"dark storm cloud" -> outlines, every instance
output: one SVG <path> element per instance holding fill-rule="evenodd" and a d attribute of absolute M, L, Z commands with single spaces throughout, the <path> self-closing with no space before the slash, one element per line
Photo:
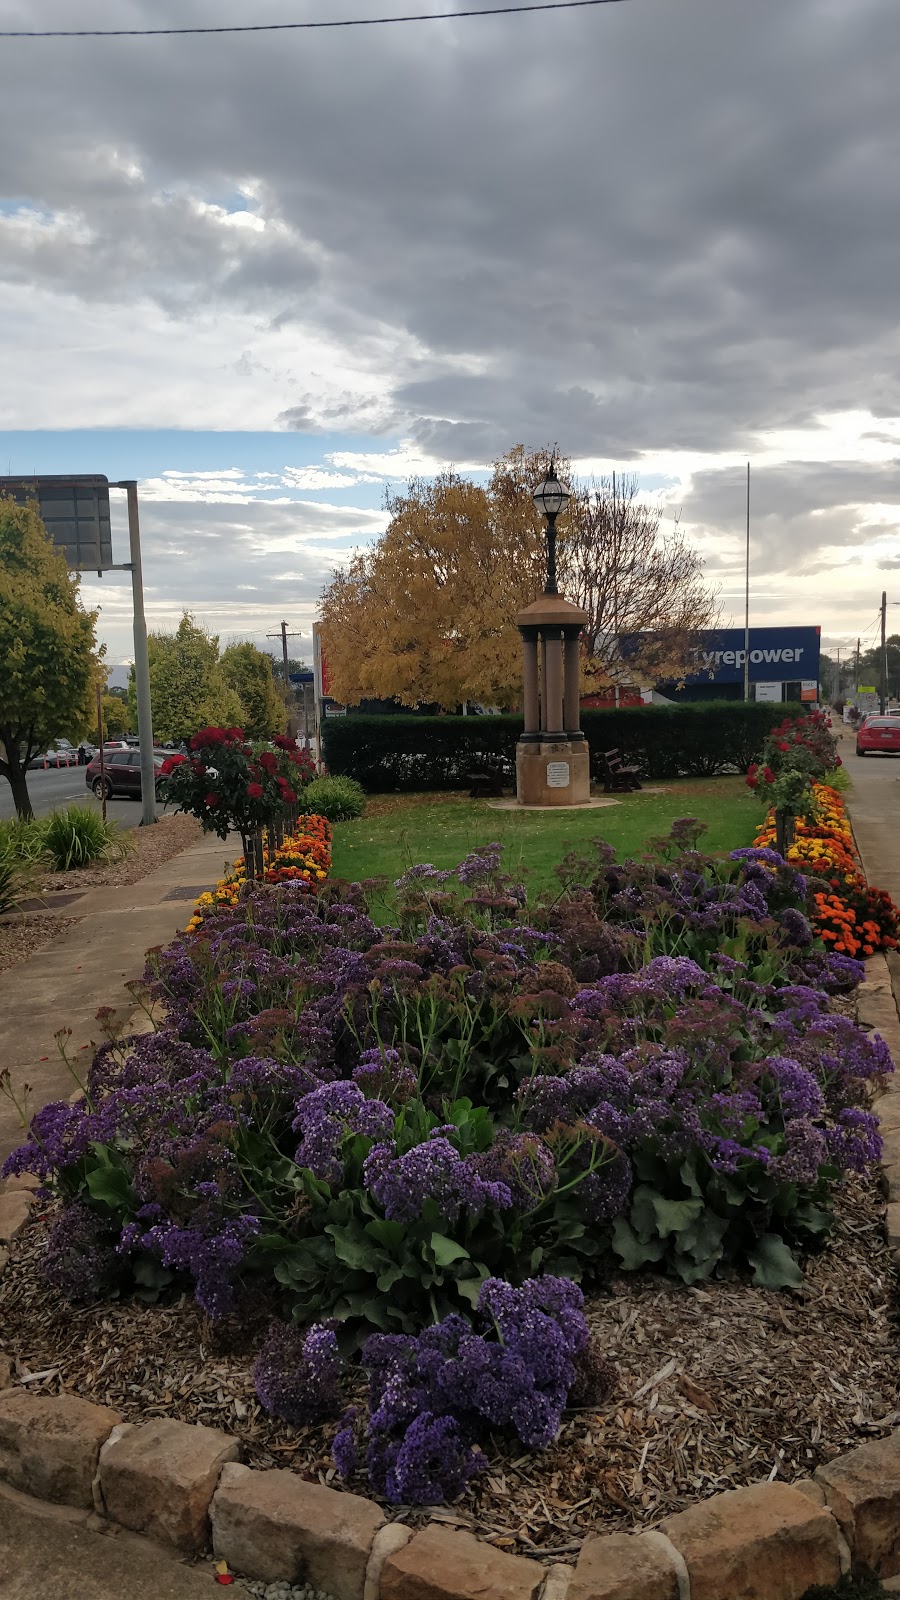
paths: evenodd
<path fill-rule="evenodd" d="M 515 439 L 557 439 L 574 453 L 734 447 L 753 429 L 794 426 L 828 409 L 898 410 L 896 305 L 898 128 L 896 86 L 900 43 L 895 0 L 753 0 L 650 0 L 594 12 L 292 37 L 9 46 L 0 138 L 0 187 L 63 219 L 3 237 L 0 271 L 89 299 L 146 294 L 187 320 L 194 303 L 252 306 L 269 326 L 303 319 L 351 345 L 368 331 L 417 343 L 416 376 L 398 356 L 392 396 L 372 428 L 403 428 L 421 445 L 456 458 L 491 455 Z M 133 0 L 130 22 L 247 20 L 242 2 Z M 269 226 L 260 233 L 197 209 L 196 200 L 257 209 Z M 34 25 L 31 3 L 0 0 L 4 25 Z M 325 0 L 284 1 L 272 18 L 320 15 Z M 69 22 L 69 4 L 45 0 L 41 23 Z M 293 425 L 322 424 L 314 403 L 302 403 Z"/>

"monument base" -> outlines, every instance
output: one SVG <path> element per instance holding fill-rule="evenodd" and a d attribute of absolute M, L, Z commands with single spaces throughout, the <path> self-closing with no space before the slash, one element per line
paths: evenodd
<path fill-rule="evenodd" d="M 555 806 L 562 807 L 585 804 L 590 798 L 589 750 L 586 741 L 548 740 L 540 742 L 518 741 L 516 751 L 516 787 L 518 804 L 525 806 Z"/>

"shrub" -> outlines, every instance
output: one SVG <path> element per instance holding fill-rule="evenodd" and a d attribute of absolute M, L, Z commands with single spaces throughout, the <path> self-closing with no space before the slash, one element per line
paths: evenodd
<path fill-rule="evenodd" d="M 46 848 L 44 842 L 44 833 L 45 823 L 40 818 L 0 820 L 0 863 L 31 863 L 38 866 L 46 856 Z"/>
<path fill-rule="evenodd" d="M 365 792 L 360 783 L 353 778 L 343 775 L 317 777 L 308 785 L 303 796 L 304 808 L 313 813 L 317 813 L 333 823 L 357 818 L 362 815 L 365 805 Z"/>
<path fill-rule="evenodd" d="M 61 871 L 84 867 L 99 861 L 108 861 L 125 854 L 134 847 L 134 842 L 127 834 L 123 834 L 118 823 L 111 820 L 105 821 L 99 812 L 85 805 L 74 804 L 64 810 L 54 811 L 43 825 L 43 843 L 55 869 Z"/>
<path fill-rule="evenodd" d="M 0 915 L 5 915 L 14 911 L 26 894 L 29 886 L 26 875 L 18 861 L 0 859 Z"/>
<path fill-rule="evenodd" d="M 324 755 L 332 774 L 354 776 L 369 793 L 403 790 L 437 790 L 469 787 L 471 773 L 485 769 L 498 770 L 512 783 L 515 777 L 515 746 L 523 725 L 520 716 L 356 716 L 327 721 L 323 730 Z M 785 716 L 783 705 L 727 701 L 582 712 L 582 725 L 590 745 L 592 779 L 600 778 L 603 752 L 614 747 L 647 778 L 698 777 L 745 770 L 758 756 L 770 728 Z"/>

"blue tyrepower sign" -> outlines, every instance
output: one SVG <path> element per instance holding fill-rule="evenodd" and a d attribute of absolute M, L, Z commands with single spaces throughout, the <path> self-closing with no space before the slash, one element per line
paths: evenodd
<path fill-rule="evenodd" d="M 818 680 L 820 659 L 820 628 L 813 626 L 751 627 L 749 635 L 750 650 L 749 677 L 751 683 L 779 683 Z M 716 684 L 738 684 L 743 682 L 745 654 L 745 635 L 743 627 L 707 631 L 699 635 L 689 657 L 691 665 L 680 680 L 689 685 Z M 638 652 L 642 635 L 630 635 L 620 640 L 623 657 Z"/>

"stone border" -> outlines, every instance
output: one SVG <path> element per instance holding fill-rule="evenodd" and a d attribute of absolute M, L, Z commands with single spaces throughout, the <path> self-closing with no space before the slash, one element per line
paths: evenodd
<path fill-rule="evenodd" d="M 799 1600 L 810 1586 L 835 1584 L 844 1573 L 872 1573 L 885 1580 L 900 1574 L 900 1429 L 819 1467 L 813 1478 L 787 1484 L 767 1482 L 715 1495 L 641 1533 L 587 1534 L 576 1565 L 543 1566 L 435 1522 L 416 1530 L 386 1517 L 383 1508 L 366 1498 L 305 1481 L 288 1469 L 255 1470 L 240 1464 L 241 1443 L 218 1429 L 166 1419 L 127 1425 L 117 1412 L 74 1395 L 44 1396 L 15 1386 L 9 1360 L 0 1353 L 0 1480 L 29 1496 L 80 1510 L 93 1528 L 120 1527 L 148 1536 L 190 1559 L 211 1546 L 214 1556 L 250 1580 L 312 1584 L 338 1600 L 718 1600 Z M 887 1197 L 887 1233 L 895 1260 L 900 1266 L 900 1081 L 889 1080 L 877 1103 L 885 1145 L 882 1165 Z M 900 1024 L 888 964 L 880 954 L 870 959 L 858 996 L 860 1022 L 880 1032 L 900 1065 Z M 25 1176 L 8 1180 L 0 1195 L 0 1274 L 8 1258 L 5 1246 L 26 1226 L 38 1180 Z"/>

